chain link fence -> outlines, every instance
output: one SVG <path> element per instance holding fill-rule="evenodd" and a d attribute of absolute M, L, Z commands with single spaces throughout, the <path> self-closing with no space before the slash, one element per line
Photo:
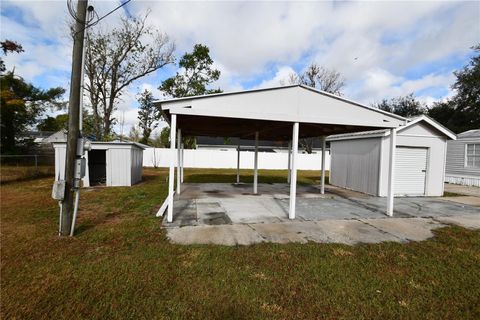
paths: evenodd
<path fill-rule="evenodd" d="M 17 181 L 21 181 L 33 179 L 50 176 L 54 177 L 55 169 L 55 158 L 54 154 L 36 154 L 32 155 L 0 155 L 0 183 L 2 184 Z"/>

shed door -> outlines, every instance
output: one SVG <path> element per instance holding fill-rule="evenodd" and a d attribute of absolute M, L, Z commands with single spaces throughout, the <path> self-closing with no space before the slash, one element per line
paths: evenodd
<path fill-rule="evenodd" d="M 427 158 L 428 148 L 396 147 L 396 154 L 395 177 L 395 195 L 425 195 L 425 187 L 427 167 Z"/>

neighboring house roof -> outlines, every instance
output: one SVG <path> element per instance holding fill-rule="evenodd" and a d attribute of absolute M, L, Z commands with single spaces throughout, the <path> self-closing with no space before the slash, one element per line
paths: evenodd
<path fill-rule="evenodd" d="M 457 137 L 457 139 L 464 139 L 479 138 L 480 140 L 480 129 L 474 129 L 472 130 L 466 131 L 458 134 Z"/>
<path fill-rule="evenodd" d="M 66 141 L 67 137 L 66 130 L 64 130 L 62 129 L 52 134 L 48 137 L 43 140 L 42 142 L 45 143 L 64 142 Z"/>
<path fill-rule="evenodd" d="M 49 131 L 45 131 L 31 130 L 32 131 L 27 131 L 23 132 L 15 138 L 18 140 L 33 140 L 33 142 L 38 143 L 43 143 L 43 140 L 52 134 L 54 132 Z"/>
<path fill-rule="evenodd" d="M 407 124 L 397 129 L 397 133 L 400 133 L 404 130 L 414 125 L 419 122 L 424 122 L 428 124 L 437 130 L 450 139 L 455 140 L 457 139 L 456 135 L 451 131 L 429 117 L 424 115 L 418 117 L 410 119 Z M 334 135 L 327 137 L 327 141 L 347 140 L 354 139 L 358 139 L 376 137 L 381 137 L 390 135 L 390 130 L 386 129 L 387 130 L 375 130 L 343 134 Z"/>

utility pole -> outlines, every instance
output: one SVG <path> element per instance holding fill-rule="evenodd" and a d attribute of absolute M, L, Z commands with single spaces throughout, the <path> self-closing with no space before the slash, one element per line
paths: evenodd
<path fill-rule="evenodd" d="M 72 67 L 70 91 L 68 119 L 68 129 L 65 170 L 65 191 L 61 208 L 60 235 L 65 236 L 70 235 L 74 208 L 74 191 L 79 188 L 80 180 L 76 178 L 76 172 L 79 158 L 78 143 L 80 136 L 80 110 L 83 62 L 84 44 L 84 38 L 86 23 L 86 17 L 88 0 L 78 0 L 76 14 L 74 33 L 74 41 L 72 57 Z M 82 150 L 84 146 L 80 146 Z"/>

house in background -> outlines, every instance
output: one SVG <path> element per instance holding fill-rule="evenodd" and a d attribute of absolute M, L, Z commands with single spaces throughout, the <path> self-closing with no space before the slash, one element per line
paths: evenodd
<path fill-rule="evenodd" d="M 447 147 L 446 175 L 445 182 L 470 186 L 475 186 L 480 187 L 480 129 L 471 130 L 458 134 L 456 141 L 449 141 Z"/>
<path fill-rule="evenodd" d="M 410 120 L 405 126 L 398 127 L 396 148 L 394 182 L 395 196 L 442 196 L 444 191 L 444 184 L 445 162 L 447 141 L 457 138 L 453 133 L 427 116 L 421 116 Z M 333 185 L 381 197 L 387 196 L 389 176 L 388 172 L 390 147 L 389 130 L 376 130 L 363 132 L 334 135 L 327 138 L 331 147 L 331 160 L 330 183 Z"/>

